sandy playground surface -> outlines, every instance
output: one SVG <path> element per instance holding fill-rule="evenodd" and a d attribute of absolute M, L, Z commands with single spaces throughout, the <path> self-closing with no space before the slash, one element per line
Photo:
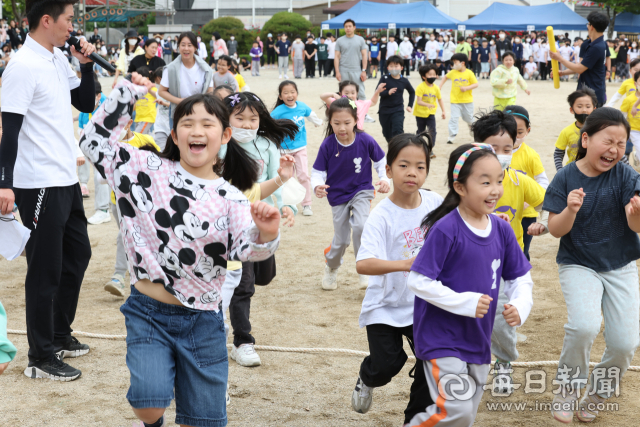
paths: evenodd
<path fill-rule="evenodd" d="M 372 408 L 365 416 L 351 411 L 350 397 L 357 378 L 362 357 L 346 355 L 302 354 L 259 351 L 263 366 L 245 369 L 230 359 L 230 404 L 228 414 L 229 426 L 401 426 L 409 394 L 411 360 L 391 383 L 375 390 Z M 314 198 L 312 217 L 297 216 L 294 228 L 282 230 L 282 242 L 277 253 L 278 277 L 267 287 L 259 287 L 253 299 L 251 318 L 257 344 L 278 346 L 343 348 L 368 351 L 366 331 L 358 327 L 358 317 L 365 290 L 359 290 L 353 251 L 349 248 L 339 275 L 339 288 L 332 292 L 323 291 L 320 285 L 324 267 L 323 250 L 331 241 L 333 233 L 330 209 L 326 200 Z M 92 347 L 89 355 L 68 361 L 83 372 L 81 379 L 68 383 L 29 380 L 22 373 L 27 363 L 27 336 L 9 335 L 18 349 L 17 357 L 0 378 L 0 426 L 131 426 L 135 418 L 125 398 L 130 376 L 125 364 L 126 342 L 80 338 Z M 528 321 L 519 331 L 529 338 L 519 344 L 520 361 L 559 360 L 567 313 L 558 280 L 555 258 L 559 240 L 547 235 L 533 240 L 531 249 L 534 284 L 534 306 Z M 125 334 L 125 324 L 118 307 L 125 301 L 104 292 L 103 285 L 113 274 L 116 246 L 116 222 L 88 227 L 93 254 L 82 288 L 74 329 L 103 334 Z M 566 102 L 567 95 L 576 88 L 575 82 L 562 83 L 560 90 L 554 90 L 550 81 L 530 82 L 531 95 L 518 92 L 519 103 L 530 111 L 533 128 L 527 141 L 541 156 L 549 179 L 554 176 L 553 145 L 560 131 L 573 120 Z M 546 370 L 546 393 L 524 394 L 524 385 L 509 398 L 493 397 L 486 391 L 475 423 L 479 426 L 559 426 L 547 410 L 539 410 L 539 404 L 551 402 L 554 367 Z M 27 262 L 22 258 L 12 262 L 0 259 L 0 300 L 8 311 L 8 328 L 25 330 L 24 281 Z M 620 409 L 599 417 L 593 424 L 603 426 L 631 426 L 640 416 L 640 372 L 628 372 L 622 384 L 620 397 L 611 399 Z M 453 146 L 446 144 L 450 86 L 448 81 L 443 91 L 447 120 L 438 117 L 436 154 L 425 187 L 445 196 L 446 161 Z M 338 88 L 336 79 L 298 80 L 300 98 L 324 118 L 319 94 Z M 243 73 L 247 83 L 271 107 L 276 99 L 279 80 L 275 70 L 263 69 L 259 78 Z M 480 80 L 480 87 L 474 91 L 475 108 L 489 108 L 493 100 L 489 80 Z M 316 156 L 324 130 L 308 124 L 308 150 L 310 166 Z M 365 124 L 365 128 L 387 151 L 379 123 Z M 604 350 L 604 341 L 601 333 L 592 350 L 591 361 L 599 361 Z M 524 408 L 490 410 L 488 404 L 510 402 L 527 404 Z M 85 201 L 87 218 L 94 213 L 93 186 L 90 182 L 91 197 Z M 405 131 L 412 132 L 416 129 L 414 116 L 405 114 Z M 461 128 L 457 143 L 472 142 L 469 134 Z M 525 368 L 515 368 L 515 379 L 524 384 Z M 169 425 L 173 425 L 175 408 L 173 404 L 167 411 Z M 369 98 L 375 89 L 374 81 L 367 81 L 366 88 Z M 410 78 L 414 88 L 420 83 L 419 76 L 415 71 Z M 102 87 L 109 93 L 112 79 L 102 79 Z M 619 85 L 609 84 L 608 92 L 611 97 Z M 636 355 L 631 365 L 640 365 L 640 356 Z M 374 205 L 387 196 L 378 194 Z"/>

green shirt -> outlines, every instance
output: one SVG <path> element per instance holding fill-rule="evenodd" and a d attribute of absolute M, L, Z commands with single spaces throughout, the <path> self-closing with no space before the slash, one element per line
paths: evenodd
<path fill-rule="evenodd" d="M 328 47 L 329 46 L 324 43 L 318 43 L 317 48 L 317 52 L 318 60 L 324 60 L 328 59 Z"/>
<path fill-rule="evenodd" d="M 455 53 L 462 53 L 466 54 L 469 59 L 469 55 L 472 49 L 472 47 L 466 41 L 461 44 L 456 45 L 456 48 Z"/>

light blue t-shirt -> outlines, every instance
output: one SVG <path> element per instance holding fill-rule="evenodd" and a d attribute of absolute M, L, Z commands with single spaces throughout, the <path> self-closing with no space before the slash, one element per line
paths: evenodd
<path fill-rule="evenodd" d="M 83 129 L 86 124 L 87 124 L 91 117 L 91 115 L 95 113 L 99 107 L 107 98 L 104 93 L 101 93 L 101 96 L 98 107 L 90 114 L 81 112 L 78 117 L 79 129 Z"/>
<path fill-rule="evenodd" d="M 305 124 L 305 118 L 310 116 L 312 109 L 303 102 L 297 101 L 296 106 L 292 108 L 287 106 L 286 104 L 282 104 L 277 107 L 271 112 L 271 116 L 275 119 L 287 119 L 291 120 L 297 124 L 300 129 L 293 140 L 286 138 L 282 145 L 287 150 L 297 150 L 307 146 L 307 134 Z"/>

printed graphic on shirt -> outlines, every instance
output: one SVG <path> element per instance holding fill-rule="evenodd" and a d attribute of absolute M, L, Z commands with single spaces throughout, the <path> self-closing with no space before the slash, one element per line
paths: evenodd
<path fill-rule="evenodd" d="M 407 230 L 402 233 L 405 239 L 406 244 L 401 248 L 401 259 L 410 259 L 416 257 L 421 249 L 424 243 L 424 239 L 425 233 L 423 227 L 417 227 L 413 229 Z M 402 273 L 406 278 L 410 274 L 406 271 Z"/>
<path fill-rule="evenodd" d="M 494 259 L 492 262 L 491 267 L 493 272 L 492 275 L 493 285 L 492 283 L 491 289 L 496 289 L 498 280 L 497 275 L 497 271 L 500 267 L 501 263 L 500 259 Z"/>
<path fill-rule="evenodd" d="M 361 171 L 361 166 L 362 158 L 358 157 L 360 158 L 355 158 L 353 159 L 355 166 L 355 173 L 360 173 Z"/>

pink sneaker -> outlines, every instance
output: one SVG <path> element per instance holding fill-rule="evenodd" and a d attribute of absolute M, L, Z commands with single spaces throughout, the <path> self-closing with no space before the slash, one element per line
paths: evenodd
<path fill-rule="evenodd" d="M 562 392 L 558 393 L 554 398 L 552 404 L 551 413 L 555 420 L 566 424 L 571 423 L 573 419 L 573 415 L 577 408 L 577 391 L 571 394 L 567 393 L 566 392 L 564 397 L 562 396 Z"/>
<path fill-rule="evenodd" d="M 81 193 L 83 198 L 89 198 L 89 192 L 88 188 L 86 184 L 81 184 Z"/>

